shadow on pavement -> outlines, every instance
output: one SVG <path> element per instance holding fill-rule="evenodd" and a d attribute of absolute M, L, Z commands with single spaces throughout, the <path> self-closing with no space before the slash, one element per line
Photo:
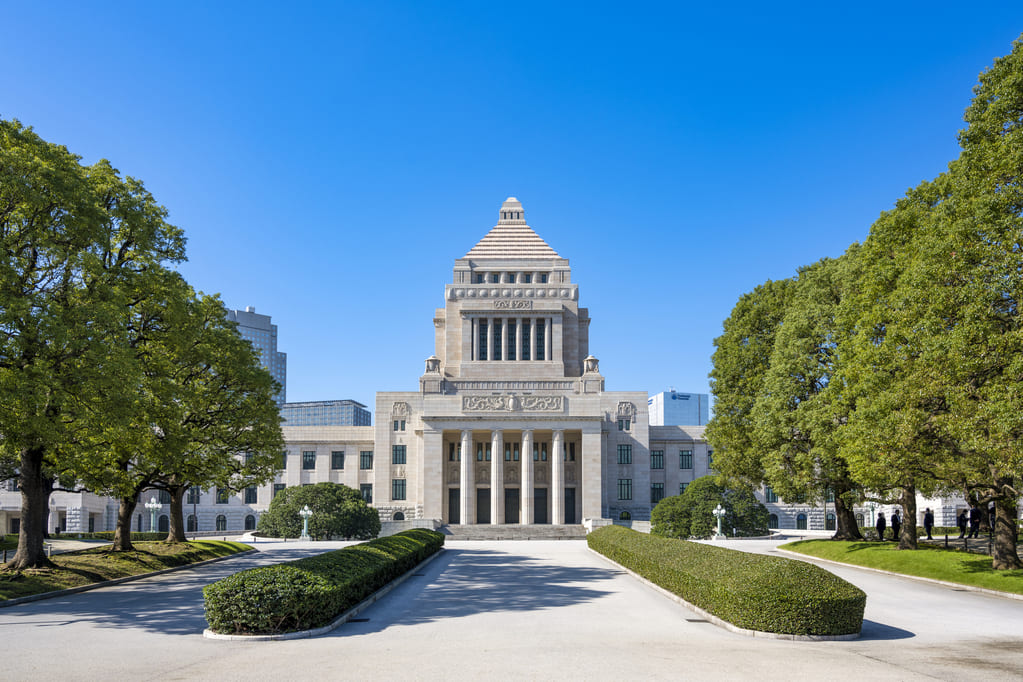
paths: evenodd
<path fill-rule="evenodd" d="M 137 581 L 5 608 L 0 615 L 18 615 L 22 625 L 58 627 L 65 624 L 86 622 L 100 628 L 127 628 L 162 634 L 199 636 L 205 628 L 202 588 L 208 584 L 248 568 L 294 560 L 324 550 L 296 549 L 277 549 L 234 558 L 192 569 L 186 569 Z M 1 625 L 16 625 L 9 621 Z"/>
<path fill-rule="evenodd" d="M 557 565 L 530 557 L 493 550 L 445 549 L 444 554 L 425 568 L 421 576 L 415 576 L 360 615 L 369 618 L 368 622 L 349 622 L 326 636 L 350 636 L 377 632 L 393 625 L 417 625 L 443 619 L 464 617 L 484 612 L 533 611 L 555 608 L 592 600 L 610 593 L 597 587 L 600 582 L 614 579 L 616 575 L 612 568 Z"/>
<path fill-rule="evenodd" d="M 861 631 L 861 635 L 858 641 L 875 641 L 909 639 L 915 637 L 915 633 L 906 630 L 865 619 Z"/>

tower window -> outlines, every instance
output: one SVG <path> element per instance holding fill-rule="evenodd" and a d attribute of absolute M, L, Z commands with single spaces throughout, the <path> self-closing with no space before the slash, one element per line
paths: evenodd
<path fill-rule="evenodd" d="M 524 273 L 520 276 L 522 277 L 521 281 L 528 284 L 532 282 L 532 274 L 530 273 Z"/>
<path fill-rule="evenodd" d="M 500 273 L 492 273 L 491 276 L 491 283 L 495 284 L 500 283 Z"/>
<path fill-rule="evenodd" d="M 515 281 L 515 274 L 513 273 L 506 273 L 505 278 L 505 282 L 508 283 L 514 283 Z"/>
<path fill-rule="evenodd" d="M 542 283 L 547 283 L 548 281 L 548 274 L 546 273 L 540 273 L 539 278 L 539 282 Z"/>
<path fill-rule="evenodd" d="M 488 359 L 487 354 L 487 342 L 488 322 L 482 318 L 478 323 L 479 331 L 479 349 L 478 356 L 481 361 L 485 361 Z"/>

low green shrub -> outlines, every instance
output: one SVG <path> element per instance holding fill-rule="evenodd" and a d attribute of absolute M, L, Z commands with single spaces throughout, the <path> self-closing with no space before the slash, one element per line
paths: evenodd
<path fill-rule="evenodd" d="M 765 632 L 801 635 L 844 635 L 860 632 L 867 595 L 856 587 L 819 567 L 800 561 L 736 551 L 710 545 L 648 535 L 617 526 L 606 526 L 587 535 L 589 547 L 687 601 L 738 627 Z"/>
<path fill-rule="evenodd" d="M 270 634 L 317 628 L 328 624 L 336 617 L 391 581 L 411 569 L 442 548 L 445 535 L 432 530 L 412 529 L 401 533 L 342 549 L 290 562 L 246 570 L 204 587 L 205 614 L 211 631 L 227 634 Z"/>
<path fill-rule="evenodd" d="M 958 537 L 960 530 L 956 527 L 938 527 L 936 526 L 932 528 L 932 538 L 943 538 L 946 534 L 952 537 Z M 862 537 L 866 540 L 878 540 L 877 535 L 876 528 L 872 526 L 861 526 L 860 530 Z M 917 525 L 917 537 L 926 537 L 926 531 L 922 525 Z M 886 539 L 891 539 L 893 533 L 890 526 L 885 529 L 885 535 Z"/>

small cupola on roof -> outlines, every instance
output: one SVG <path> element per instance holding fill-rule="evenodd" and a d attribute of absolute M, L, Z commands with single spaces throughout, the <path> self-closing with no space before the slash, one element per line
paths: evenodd
<path fill-rule="evenodd" d="M 514 197 L 509 197 L 502 204 L 497 225 L 465 255 L 469 258 L 559 258 L 558 253 L 526 224 L 522 204 Z"/>

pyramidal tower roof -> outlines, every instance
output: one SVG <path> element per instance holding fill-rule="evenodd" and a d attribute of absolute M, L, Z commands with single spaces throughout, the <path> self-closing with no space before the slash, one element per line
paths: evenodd
<path fill-rule="evenodd" d="M 500 210 L 498 223 L 466 254 L 466 258 L 524 259 L 537 258 L 559 258 L 558 253 L 552 248 L 530 227 L 526 223 L 521 203 L 514 197 L 510 197 L 503 202 Z"/>

